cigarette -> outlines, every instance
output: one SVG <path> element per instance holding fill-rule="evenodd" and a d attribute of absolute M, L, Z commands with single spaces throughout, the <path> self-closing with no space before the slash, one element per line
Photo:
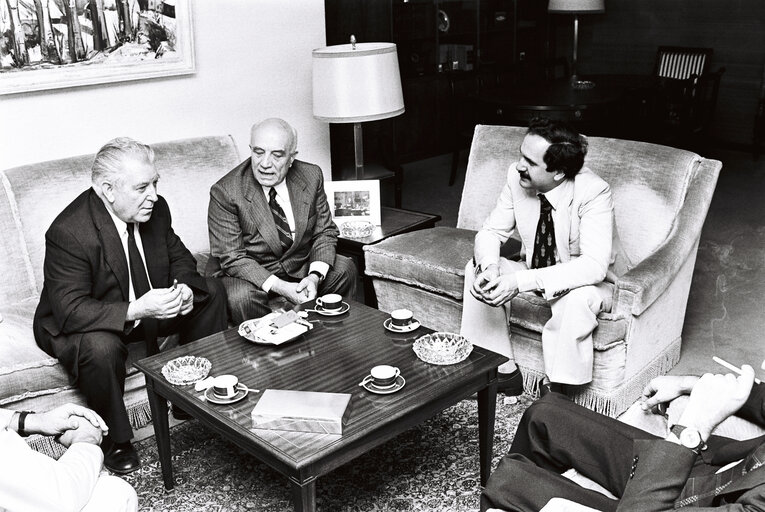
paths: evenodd
<path fill-rule="evenodd" d="M 738 374 L 742 374 L 741 369 L 716 356 L 713 356 L 712 359 L 719 364 L 734 372 Z M 761 380 L 755 377 L 754 382 L 761 385 Z"/>
<path fill-rule="evenodd" d="M 178 282 L 175 278 L 172 286 L 172 290 L 175 290 L 177 287 Z"/>

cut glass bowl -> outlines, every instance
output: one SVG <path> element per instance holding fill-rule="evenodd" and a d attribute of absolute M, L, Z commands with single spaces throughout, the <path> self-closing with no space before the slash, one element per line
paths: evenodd
<path fill-rule="evenodd" d="M 440 365 L 448 365 L 457 363 L 462 361 L 468 357 L 472 350 L 472 344 L 465 338 L 457 334 L 444 332 L 437 332 L 425 335 L 417 339 L 413 345 L 413 349 L 417 356 L 423 361 L 431 364 Z"/>
<path fill-rule="evenodd" d="M 192 384 L 207 377 L 211 368 L 211 362 L 207 359 L 203 357 L 187 356 L 183 356 L 172 360 L 165 364 L 162 369 L 163 376 L 173 385 L 185 385 Z"/>
<path fill-rule="evenodd" d="M 340 228 L 341 236 L 345 238 L 358 239 L 369 237 L 374 231 L 375 225 L 367 221 L 348 221 L 343 223 Z"/>

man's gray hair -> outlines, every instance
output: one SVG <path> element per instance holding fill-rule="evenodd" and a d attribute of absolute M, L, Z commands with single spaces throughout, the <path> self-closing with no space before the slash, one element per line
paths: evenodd
<path fill-rule="evenodd" d="M 93 163 L 91 170 L 91 180 L 93 184 L 97 184 L 107 178 L 114 178 L 116 181 L 120 179 L 122 172 L 120 164 L 126 160 L 131 159 L 138 161 L 143 161 L 153 165 L 155 157 L 153 149 L 147 145 L 128 137 L 118 137 L 107 142 L 98 152 Z"/>
<path fill-rule="evenodd" d="M 280 118 L 269 118 L 254 124 L 251 128 L 251 135 L 260 127 L 267 124 L 278 125 L 283 130 L 291 136 L 291 144 L 290 153 L 294 153 L 296 151 L 298 140 L 298 134 L 296 129 L 286 121 Z"/>

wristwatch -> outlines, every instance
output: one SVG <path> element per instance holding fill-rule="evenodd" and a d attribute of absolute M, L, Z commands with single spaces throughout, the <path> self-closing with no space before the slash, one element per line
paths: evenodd
<path fill-rule="evenodd" d="M 672 426 L 670 430 L 680 441 L 681 445 L 689 449 L 700 456 L 702 451 L 707 449 L 707 445 L 702 439 L 698 430 L 680 425 L 677 424 Z"/>
<path fill-rule="evenodd" d="M 324 277 L 319 271 L 315 270 L 311 270 L 309 273 L 310 276 L 312 274 L 318 277 L 320 283 L 323 281 Z"/>

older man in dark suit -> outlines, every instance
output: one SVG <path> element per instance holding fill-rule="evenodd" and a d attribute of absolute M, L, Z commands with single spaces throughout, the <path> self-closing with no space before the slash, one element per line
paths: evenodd
<path fill-rule="evenodd" d="M 194 258 L 173 230 L 168 204 L 157 192 L 158 174 L 154 165 L 154 153 L 150 147 L 128 138 L 117 138 L 104 145 L 96 156 L 92 169 L 92 187 L 81 194 L 56 218 L 47 232 L 43 290 L 34 320 L 34 332 L 38 345 L 49 354 L 57 358 L 70 373 L 90 406 L 105 419 L 110 428 L 109 438 L 103 443 L 105 466 L 117 473 L 127 473 L 139 468 L 140 460 L 130 441 L 133 435 L 123 400 L 126 371 L 127 343 L 145 340 L 149 353 L 157 352 L 157 336 L 179 333 L 181 344 L 226 329 L 225 292 L 218 281 L 201 277 L 197 272 Z"/>
<path fill-rule="evenodd" d="M 208 270 L 221 277 L 227 291 L 229 306 L 234 324 L 269 313 L 269 299 L 280 295 L 295 305 L 315 298 L 318 293 L 338 293 L 347 297 L 354 297 L 357 272 L 352 260 L 335 253 L 338 233 L 324 192 L 322 171 L 318 166 L 296 160 L 297 134 L 289 124 L 280 119 L 267 119 L 251 127 L 251 156 L 218 181 L 211 189 L 208 216 L 208 224 L 212 258 Z M 219 261 L 220 269 L 215 268 Z"/>
<path fill-rule="evenodd" d="M 482 497 L 482 510 L 565 512 L 582 510 L 660 512 L 691 506 L 696 511 L 765 511 L 765 435 L 742 442 L 710 434 L 716 426 L 733 414 L 765 427 L 765 385 L 753 385 L 755 371 L 745 364 L 741 375 L 665 376 L 654 378 L 644 390 L 643 408 L 648 410 L 684 394 L 691 394 L 687 405 L 665 439 L 579 406 L 558 393 L 550 393 L 527 409 L 519 426 L 509 454 L 504 457 L 490 478 Z M 619 499 L 613 500 L 596 491 L 582 487 L 560 474 L 571 467 L 596 482 Z"/>

